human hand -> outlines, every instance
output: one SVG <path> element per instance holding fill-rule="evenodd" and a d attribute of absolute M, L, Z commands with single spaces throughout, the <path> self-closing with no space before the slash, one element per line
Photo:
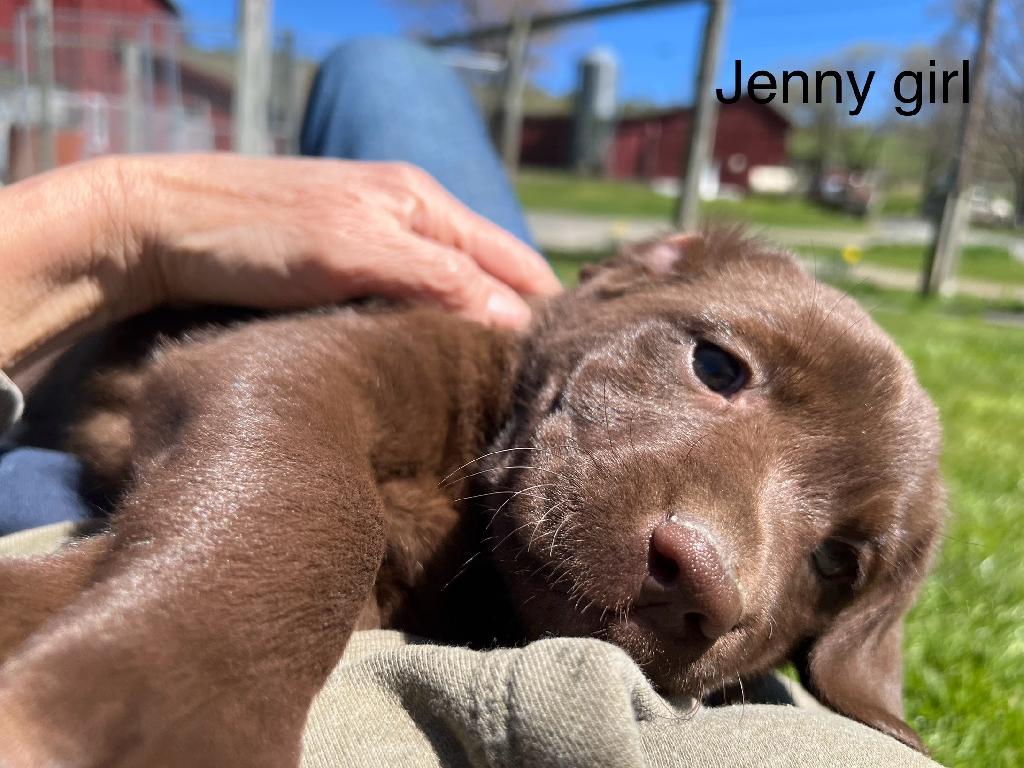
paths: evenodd
<path fill-rule="evenodd" d="M 372 294 L 433 302 L 478 321 L 520 328 L 529 320 L 529 309 L 519 294 L 548 295 L 560 291 L 558 279 L 538 254 L 509 233 L 464 207 L 425 172 L 405 164 L 293 158 L 259 158 L 222 154 L 115 158 L 110 161 L 122 187 L 130 237 L 141 244 L 141 253 L 133 268 L 140 273 L 133 283 L 152 295 L 133 298 L 150 305 L 176 300 L 280 308 L 308 306 Z"/>

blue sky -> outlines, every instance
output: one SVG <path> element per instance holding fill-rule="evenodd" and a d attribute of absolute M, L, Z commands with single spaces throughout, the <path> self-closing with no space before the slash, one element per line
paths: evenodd
<path fill-rule="evenodd" d="M 787 67 L 807 69 L 852 44 L 873 43 L 897 52 L 934 40 L 949 26 L 941 11 L 941 0 L 732 0 L 719 78 L 724 86 L 732 75 L 734 59 L 741 58 L 745 72 L 763 68 L 777 72 Z M 576 58 L 597 44 L 615 49 L 621 61 L 620 91 L 624 98 L 643 98 L 663 103 L 686 102 L 691 96 L 703 10 L 696 4 L 622 15 L 590 24 L 568 34 L 536 77 L 541 85 L 557 93 L 573 87 Z M 356 36 L 402 34 L 409 20 L 394 2 L 383 0 L 275 0 L 275 29 L 292 28 L 301 46 L 314 54 L 328 49 L 333 42 Z M 230 28 L 234 20 L 235 0 L 178 0 L 186 18 L 194 22 Z M 880 71 L 872 92 L 890 87 Z M 874 101 L 888 105 L 888 98 Z"/>

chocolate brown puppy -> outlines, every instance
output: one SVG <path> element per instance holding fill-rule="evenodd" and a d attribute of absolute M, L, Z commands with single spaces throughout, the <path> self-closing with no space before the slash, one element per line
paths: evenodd
<path fill-rule="evenodd" d="M 824 704 L 921 749 L 921 742 L 902 719 L 900 645 L 902 620 L 934 554 L 943 516 L 937 416 L 902 353 L 853 301 L 809 278 L 791 258 L 731 231 L 647 243 L 585 273 L 580 287 L 544 307 L 522 338 L 425 309 L 342 309 L 255 321 L 165 344 L 139 364 L 100 379 L 103 400 L 77 428 L 75 443 L 103 474 L 125 486 L 107 530 L 51 557 L 0 564 L 0 764 L 7 766 L 295 765 L 306 711 L 355 627 L 398 627 L 440 640 L 485 646 L 552 634 L 601 637 L 625 648 L 663 691 L 699 695 L 793 659 Z"/>

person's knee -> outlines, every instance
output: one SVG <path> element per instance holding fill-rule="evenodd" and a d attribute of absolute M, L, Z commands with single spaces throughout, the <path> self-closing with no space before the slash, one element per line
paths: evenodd
<path fill-rule="evenodd" d="M 377 38 L 370 37 L 348 40 L 335 47 L 325 58 L 321 65 L 321 76 L 330 79 L 341 78 L 346 79 L 365 77 L 376 80 L 382 72 L 393 78 L 405 72 L 420 79 L 432 69 L 443 70 L 443 63 L 431 49 L 419 42 L 403 38 L 385 37 Z"/>

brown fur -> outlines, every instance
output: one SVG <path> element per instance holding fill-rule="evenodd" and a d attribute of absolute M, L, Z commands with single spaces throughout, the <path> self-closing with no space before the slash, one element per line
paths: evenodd
<path fill-rule="evenodd" d="M 546 306 L 525 338 L 488 330 L 429 309 L 335 310 L 251 322 L 165 346 L 135 369 L 108 374 L 104 400 L 76 429 L 74 442 L 112 482 L 128 479 L 107 533 L 53 557 L 2 565 L 0 684 L 0 765 L 295 765 L 305 712 L 355 627 L 396 626 L 444 641 L 484 646 L 553 634 L 603 637 L 626 648 L 663 690 L 699 695 L 793 659 L 824 703 L 921 749 L 921 742 L 901 718 L 900 626 L 937 543 L 942 517 L 937 416 L 903 355 L 853 302 L 808 278 L 790 259 L 732 232 L 645 244 L 587 273 L 581 287 Z M 712 531 L 744 595 L 743 613 L 734 628 L 712 641 L 697 632 L 662 633 L 636 599 L 649 570 L 650 532 L 673 512 Z M 750 384 L 727 399 L 696 381 L 689 363 L 695 338 L 710 340 L 746 361 Z M 857 548 L 857 577 L 838 583 L 820 579 L 811 562 L 816 547 L 835 538 Z"/>

